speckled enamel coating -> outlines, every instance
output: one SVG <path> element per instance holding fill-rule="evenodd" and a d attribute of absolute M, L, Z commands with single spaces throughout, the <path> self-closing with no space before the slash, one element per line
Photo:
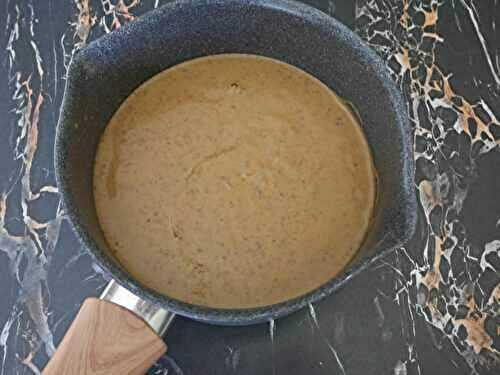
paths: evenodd
<path fill-rule="evenodd" d="M 232 325 L 258 323 L 291 313 L 330 294 L 376 259 L 408 240 L 415 226 L 417 209 L 413 183 L 414 168 L 408 117 L 400 94 L 393 84 L 381 59 L 354 34 L 334 19 L 308 6 L 288 1 L 248 1 L 218 0 L 214 1 L 175 2 L 149 13 L 140 19 L 92 43 L 76 54 L 71 64 L 56 137 L 55 158 L 57 182 L 71 223 L 79 238 L 98 264 L 120 283 L 143 298 L 162 305 L 182 315 L 205 322 Z M 377 205 L 372 227 L 360 252 L 345 272 L 309 294 L 277 305 L 252 309 L 232 310 L 214 309 L 186 304 L 151 291 L 130 278 L 109 255 L 96 216 L 92 193 L 93 162 L 99 138 L 108 121 L 123 100 L 140 84 L 157 73 L 180 62 L 199 56 L 229 52 L 250 53 L 276 58 L 301 68 L 317 77 L 354 105 L 359 113 L 364 131 L 371 147 L 379 179 Z"/>

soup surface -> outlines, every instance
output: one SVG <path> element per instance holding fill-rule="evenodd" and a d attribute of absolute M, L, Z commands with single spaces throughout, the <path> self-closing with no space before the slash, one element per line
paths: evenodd
<path fill-rule="evenodd" d="M 375 199 L 375 174 L 368 145 L 356 120 L 339 98 L 316 78 L 292 66 L 272 59 L 249 55 L 228 54 L 195 59 L 164 71 L 141 86 L 125 101 L 107 126 L 98 148 L 94 172 L 94 194 L 99 220 L 108 243 L 114 255 L 128 272 L 141 283 L 161 293 L 186 302 L 220 308 L 245 308 L 273 304 L 304 294 L 326 282 L 343 269 L 360 247 L 370 222 Z"/>

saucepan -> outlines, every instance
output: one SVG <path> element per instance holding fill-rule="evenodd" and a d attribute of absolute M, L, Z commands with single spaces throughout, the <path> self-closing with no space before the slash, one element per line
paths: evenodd
<path fill-rule="evenodd" d="M 56 135 L 55 156 L 56 177 L 68 218 L 80 242 L 93 259 L 113 280 L 100 298 L 86 300 L 72 325 L 43 374 L 142 374 L 165 352 L 166 347 L 161 337 L 176 314 L 207 323 L 223 325 L 247 325 L 278 318 L 296 311 L 331 294 L 372 263 L 409 239 L 416 223 L 416 199 L 413 189 L 413 166 L 411 134 L 405 105 L 382 60 L 351 31 L 334 19 L 306 5 L 284 0 L 214 0 L 210 1 L 183 1 L 170 3 L 91 43 L 73 57 L 68 73 L 65 93 Z M 143 82 L 167 68 L 193 58 L 223 53 L 241 53 L 261 55 L 277 59 L 298 67 L 321 80 L 355 108 L 371 150 L 377 172 L 378 186 L 377 201 L 370 228 L 361 249 L 343 272 L 320 287 L 302 296 L 270 306 L 244 309 L 221 309 L 189 304 L 156 292 L 139 283 L 122 268 L 109 251 L 97 218 L 92 189 L 93 164 L 99 139 L 111 117 L 128 95 Z"/>

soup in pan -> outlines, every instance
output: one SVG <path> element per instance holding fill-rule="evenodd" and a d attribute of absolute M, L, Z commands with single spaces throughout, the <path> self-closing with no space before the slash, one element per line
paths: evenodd
<path fill-rule="evenodd" d="M 375 201 L 376 179 L 370 151 L 359 124 L 344 103 L 326 86 L 314 77 L 295 67 L 273 59 L 250 55 L 227 54 L 195 59 L 178 65 L 157 75 L 138 88 L 120 107 L 105 130 L 98 148 L 94 172 L 94 194 L 99 221 L 113 255 L 132 276 L 144 285 L 168 296 L 190 303 L 220 308 L 246 308 L 273 304 L 307 293 L 329 280 L 345 267 L 360 247 L 369 226 Z"/>

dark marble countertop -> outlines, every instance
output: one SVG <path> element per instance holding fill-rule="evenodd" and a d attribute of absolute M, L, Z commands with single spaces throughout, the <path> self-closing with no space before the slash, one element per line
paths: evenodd
<path fill-rule="evenodd" d="M 154 374 L 392 374 L 397 375 L 500 374 L 500 198 L 500 34 L 495 23 L 500 22 L 500 5 L 497 0 L 313 0 L 307 2 L 342 20 L 382 56 L 407 101 L 415 142 L 416 175 L 415 190 L 419 200 L 419 225 L 413 240 L 371 267 L 331 297 L 286 318 L 251 327 L 216 327 L 178 318 L 166 335 L 169 351 L 149 373 Z M 39 374 L 86 297 L 99 295 L 107 279 L 93 264 L 69 228 L 55 184 L 52 149 L 67 67 L 75 50 L 162 4 L 164 0 L 5 0 L 0 3 L 1 50 L 0 85 L 0 375 Z"/>

